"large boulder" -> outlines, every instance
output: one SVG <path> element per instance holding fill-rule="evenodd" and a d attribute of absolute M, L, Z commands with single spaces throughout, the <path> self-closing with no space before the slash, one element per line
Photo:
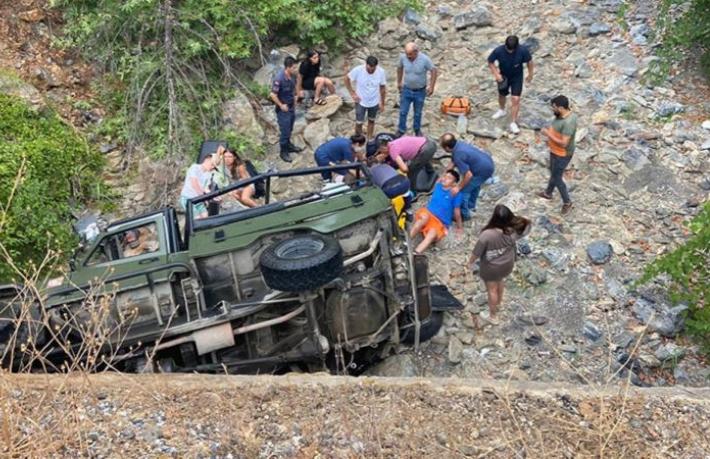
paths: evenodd
<path fill-rule="evenodd" d="M 612 55 L 606 61 L 624 75 L 630 77 L 635 76 L 638 71 L 638 64 L 635 56 L 627 47 L 623 46 L 616 49 Z"/>
<path fill-rule="evenodd" d="M 393 377 L 416 377 L 421 375 L 415 357 L 411 354 L 399 354 L 397 355 L 391 356 L 370 368 L 366 371 L 366 375 L 370 376 Z"/>
<path fill-rule="evenodd" d="M 225 102 L 223 106 L 222 117 L 222 121 L 225 128 L 235 131 L 256 141 L 260 141 L 264 137 L 264 132 L 256 117 L 253 109 L 248 98 L 241 92 L 236 90 L 233 98 Z"/>
<path fill-rule="evenodd" d="M 319 146 L 326 142 L 331 137 L 330 128 L 330 120 L 324 117 L 313 122 L 307 125 L 303 134 L 305 140 L 314 151 Z"/>
<path fill-rule="evenodd" d="M 484 7 L 480 6 L 468 12 L 456 15 L 453 19 L 455 30 L 461 30 L 473 26 L 477 27 L 492 26 L 492 15 L 489 10 Z"/>
<path fill-rule="evenodd" d="M 435 41 L 442 37 L 443 33 L 442 29 L 438 26 L 424 23 L 421 23 L 416 27 L 415 32 L 418 37 L 424 40 Z"/>
<path fill-rule="evenodd" d="M 686 305 L 670 306 L 663 301 L 657 301 L 653 298 L 641 297 L 636 300 L 632 308 L 633 315 L 642 323 L 648 326 L 652 332 L 657 332 L 666 337 L 674 337 L 683 330 L 685 323 L 684 315 L 688 308 Z"/>
<path fill-rule="evenodd" d="M 343 104 L 343 101 L 341 97 L 337 95 L 330 95 L 325 98 L 325 104 L 321 105 L 313 105 L 306 114 L 306 120 L 315 120 L 323 118 L 328 118 L 337 112 Z"/>
<path fill-rule="evenodd" d="M 273 79 L 277 72 L 282 68 L 285 57 L 289 56 L 297 58 L 299 51 L 298 45 L 289 45 L 281 48 L 271 50 L 267 57 L 267 61 L 253 76 L 253 80 L 260 85 L 270 87 Z"/>
<path fill-rule="evenodd" d="M 256 71 L 253 76 L 253 80 L 259 85 L 264 86 L 271 87 L 271 84 L 276 74 L 280 67 L 270 63 L 266 63 L 266 64 Z"/>
<path fill-rule="evenodd" d="M 4 71 L 0 73 L 0 94 L 4 94 L 22 99 L 31 105 L 35 107 L 43 105 L 43 100 L 41 95 L 35 87 L 22 81 L 19 77 L 6 73 Z"/>
<path fill-rule="evenodd" d="M 562 34 L 571 34 L 575 33 L 577 29 L 577 25 L 573 19 L 568 15 L 561 15 L 552 23 L 551 27 L 553 31 Z"/>

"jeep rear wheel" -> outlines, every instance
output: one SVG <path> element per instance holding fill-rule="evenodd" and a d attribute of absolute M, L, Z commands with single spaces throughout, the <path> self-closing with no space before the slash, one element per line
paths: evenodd
<path fill-rule="evenodd" d="M 260 259 L 261 270 L 265 283 L 272 289 L 289 292 L 301 292 L 317 289 L 339 276 L 343 268 L 342 250 L 338 242 L 333 238 L 316 234 L 303 234 L 274 244 L 266 248 L 262 253 Z"/>

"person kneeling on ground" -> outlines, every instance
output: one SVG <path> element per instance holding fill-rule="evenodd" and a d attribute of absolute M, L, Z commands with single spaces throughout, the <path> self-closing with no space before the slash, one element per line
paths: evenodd
<path fill-rule="evenodd" d="M 490 154 L 474 146 L 457 139 L 452 133 L 445 133 L 440 140 L 442 148 L 447 152 L 452 154 L 452 160 L 447 169 L 457 168 L 463 176 L 460 185 L 462 195 L 463 193 L 462 213 L 463 219 L 467 220 L 472 217 L 472 213 L 476 211 L 476 205 L 481 186 L 493 175 L 495 168 L 493 160 Z"/>
<path fill-rule="evenodd" d="M 456 185 L 460 178 L 458 172 L 452 169 L 445 172 L 436 184 L 431 198 L 427 206 L 418 209 L 415 215 L 415 222 L 410 231 L 410 238 L 414 238 L 420 232 L 424 237 L 415 250 L 415 254 L 422 254 L 433 242 L 437 242 L 445 237 L 448 233 L 448 229 L 453 219 L 456 224 L 456 230 L 460 233 L 463 229 L 463 222 L 461 213 L 462 195 Z"/>
<path fill-rule="evenodd" d="M 338 164 L 352 162 L 356 159 L 358 161 L 364 161 L 366 156 L 365 146 L 366 140 L 365 136 L 361 134 L 356 134 L 349 138 L 341 137 L 335 138 L 319 146 L 314 153 L 314 157 L 316 164 L 320 167 L 329 166 L 333 166 Z M 332 180 L 332 175 L 329 170 L 321 173 L 323 180 Z M 344 171 L 340 171 L 336 173 L 343 176 L 349 172 Z"/>
<path fill-rule="evenodd" d="M 480 259 L 480 269 L 479 274 L 485 285 L 488 297 L 489 316 L 487 320 L 493 325 L 499 324 L 495 317 L 502 300 L 504 285 L 503 281 L 513 270 L 517 250 L 516 241 L 530 233 L 531 223 L 528 219 L 517 216 L 506 206 L 500 204 L 495 207 L 492 217 L 481 232 L 468 263 L 472 272 L 475 260 Z"/>

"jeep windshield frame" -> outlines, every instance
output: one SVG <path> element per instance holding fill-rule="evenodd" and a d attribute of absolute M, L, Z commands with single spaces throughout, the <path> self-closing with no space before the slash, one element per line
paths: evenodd
<path fill-rule="evenodd" d="M 354 162 L 331 166 L 293 169 L 284 171 L 275 171 L 265 173 L 235 182 L 222 189 L 187 200 L 184 236 L 184 246 L 186 246 L 191 234 L 198 231 L 210 229 L 229 223 L 237 222 L 264 215 L 297 205 L 305 204 L 353 190 L 352 186 L 344 184 L 340 187 L 329 190 L 319 190 L 303 193 L 299 196 L 282 201 L 271 202 L 272 178 L 285 178 L 320 174 L 324 172 L 336 172 L 353 171 L 358 181 L 357 189 L 368 186 L 374 186 L 369 169 L 364 163 Z M 195 219 L 193 211 L 195 204 L 204 203 L 259 181 L 263 179 L 265 186 L 264 204 L 258 207 L 243 209 L 236 212 L 212 216 L 201 219 Z"/>

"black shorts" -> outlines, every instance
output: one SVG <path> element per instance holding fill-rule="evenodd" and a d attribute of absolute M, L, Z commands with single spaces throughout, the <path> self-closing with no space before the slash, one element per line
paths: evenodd
<path fill-rule="evenodd" d="M 498 89 L 499 95 L 504 96 L 511 94 L 518 97 L 522 95 L 523 81 L 523 77 L 522 75 L 519 77 L 512 78 L 504 77 L 503 81 L 498 84 Z"/>
<path fill-rule="evenodd" d="M 311 78 L 302 80 L 302 88 L 305 90 L 315 90 L 315 77 Z"/>

